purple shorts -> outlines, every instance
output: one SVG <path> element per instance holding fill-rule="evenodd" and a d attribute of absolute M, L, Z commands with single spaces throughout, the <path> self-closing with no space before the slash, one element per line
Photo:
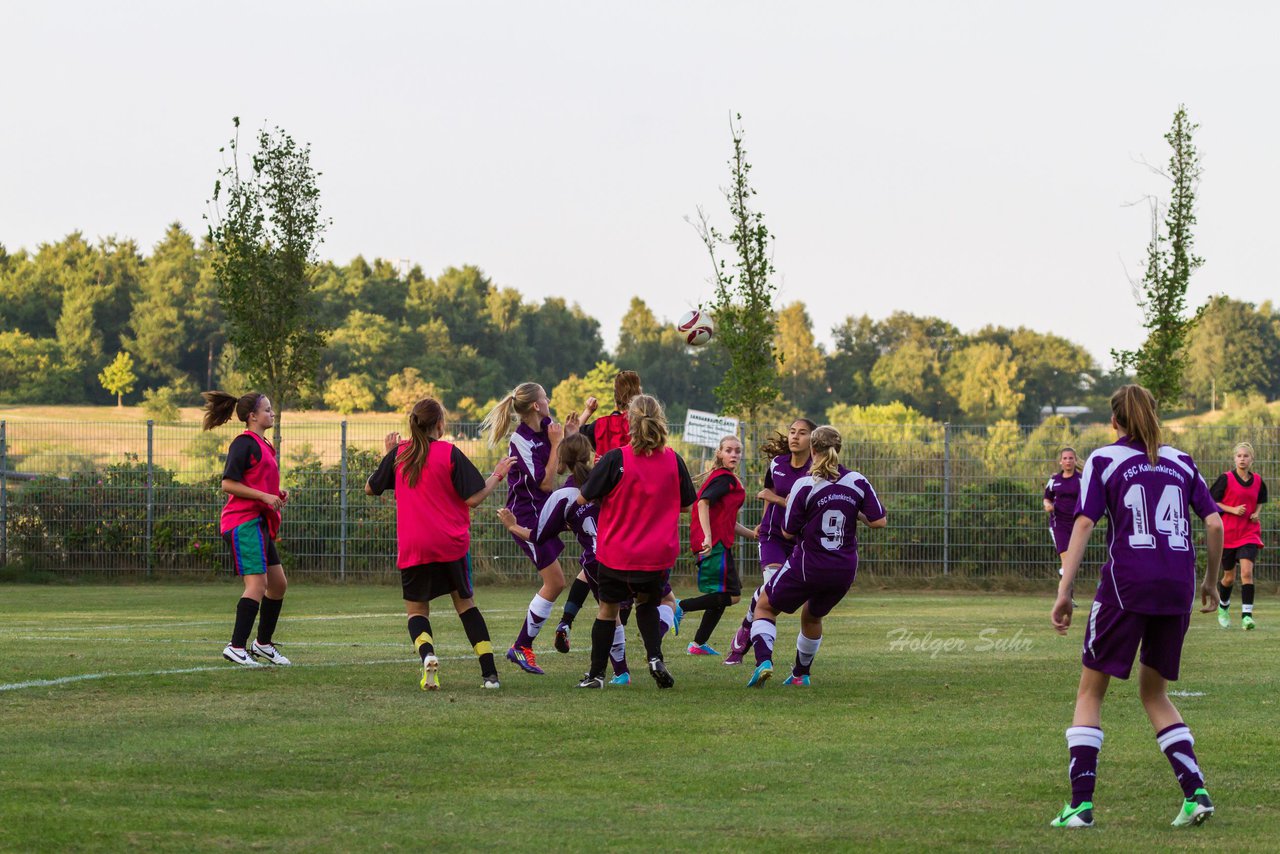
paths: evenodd
<path fill-rule="evenodd" d="M 758 543 L 760 564 L 762 568 L 772 565 L 780 566 L 786 562 L 796 542 L 779 537 L 763 536 Z"/>
<path fill-rule="evenodd" d="M 1178 680 L 1181 654 L 1184 638 L 1190 622 L 1190 614 L 1160 615 L 1140 614 L 1094 600 L 1092 604 L 1084 638 L 1082 662 L 1085 667 L 1122 679 L 1129 678 L 1135 654 L 1141 647 L 1140 662 L 1156 671 L 1168 681 Z"/>
<path fill-rule="evenodd" d="M 512 535 L 515 541 L 540 572 L 557 560 L 564 548 L 563 544 L 558 538 L 552 539 L 540 545 L 529 542 Z"/>
<path fill-rule="evenodd" d="M 1052 521 L 1049 529 L 1054 543 L 1056 554 L 1061 555 L 1067 551 L 1070 541 L 1072 530 L 1072 526 L 1062 526 Z"/>
<path fill-rule="evenodd" d="M 803 572 L 786 563 L 773 576 L 763 589 L 774 611 L 781 613 L 793 613 L 807 603 L 811 616 L 820 618 L 828 614 L 845 596 L 853 583 L 855 572 L 828 571 L 820 572 Z"/>

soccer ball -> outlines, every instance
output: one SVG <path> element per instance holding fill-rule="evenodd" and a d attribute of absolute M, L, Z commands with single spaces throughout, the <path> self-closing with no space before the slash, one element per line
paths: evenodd
<path fill-rule="evenodd" d="M 709 342 L 714 334 L 714 327 L 710 316 L 700 310 L 693 310 L 684 314 L 677 324 L 677 329 L 685 339 L 690 346 L 702 346 Z"/>

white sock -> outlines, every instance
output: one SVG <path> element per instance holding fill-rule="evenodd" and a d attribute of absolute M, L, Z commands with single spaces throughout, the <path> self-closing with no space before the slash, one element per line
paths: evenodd
<path fill-rule="evenodd" d="M 660 622 L 669 630 L 674 625 L 674 611 L 671 606 L 664 604 L 659 604 L 658 609 Z"/>
<path fill-rule="evenodd" d="M 554 602 L 535 594 L 530 603 L 526 620 L 527 633 L 531 639 L 537 636 L 542 626 L 553 611 Z"/>

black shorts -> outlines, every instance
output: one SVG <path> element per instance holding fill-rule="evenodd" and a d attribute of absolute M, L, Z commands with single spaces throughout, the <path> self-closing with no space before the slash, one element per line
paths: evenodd
<path fill-rule="evenodd" d="M 616 604 L 641 596 L 645 597 L 647 603 L 656 605 L 663 598 L 663 591 L 671 570 L 647 571 L 614 569 L 598 563 L 599 595 L 600 602 Z"/>
<path fill-rule="evenodd" d="M 470 599 L 474 594 L 472 584 L 469 552 L 459 560 L 421 564 L 405 568 L 400 571 L 404 600 L 415 602 L 427 602 L 440 596 L 456 592 L 461 599 Z"/>
<path fill-rule="evenodd" d="M 1239 560 L 1248 560 L 1256 562 L 1260 547 L 1256 544 L 1251 543 L 1232 548 L 1224 548 L 1221 563 L 1223 571 L 1232 571 Z"/>

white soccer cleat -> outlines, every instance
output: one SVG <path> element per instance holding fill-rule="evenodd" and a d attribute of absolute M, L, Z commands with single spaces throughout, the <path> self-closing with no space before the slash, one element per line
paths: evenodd
<path fill-rule="evenodd" d="M 243 667 L 254 668 L 263 666 L 256 661 L 242 648 L 233 647 L 229 642 L 222 652 L 224 659 Z"/>
<path fill-rule="evenodd" d="M 286 666 L 291 664 L 291 661 L 277 650 L 273 644 L 261 644 L 255 640 L 250 647 L 250 652 L 253 657 L 264 659 L 270 664 L 280 666 Z"/>
<path fill-rule="evenodd" d="M 420 683 L 421 688 L 426 691 L 432 691 L 439 690 L 440 684 L 438 672 L 439 666 L 438 658 L 434 655 L 427 655 L 423 661 L 423 674 Z"/>

